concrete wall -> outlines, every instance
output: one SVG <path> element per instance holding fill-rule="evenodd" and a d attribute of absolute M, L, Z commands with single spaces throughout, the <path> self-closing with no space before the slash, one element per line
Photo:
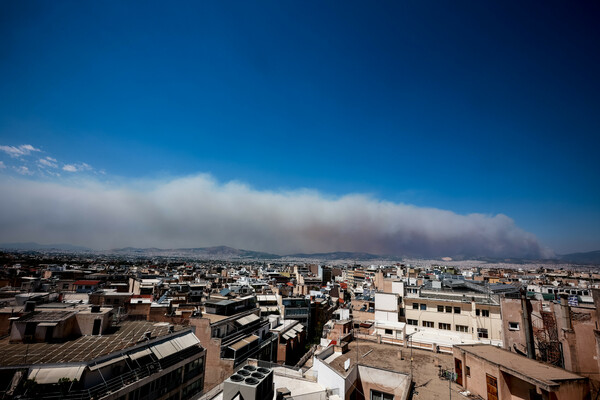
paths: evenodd
<path fill-rule="evenodd" d="M 386 370 L 359 365 L 358 368 L 358 384 L 361 392 L 365 395 L 365 399 L 371 399 L 371 390 L 375 390 L 381 392 L 393 394 L 395 399 L 401 400 L 407 398 L 410 391 L 410 382 L 411 380 L 409 375 Z"/>
<path fill-rule="evenodd" d="M 211 332 L 210 321 L 205 318 L 190 318 L 190 326 L 194 326 L 194 332 L 201 344 L 206 350 L 205 385 L 205 391 L 208 391 L 222 382 L 233 373 L 234 365 L 234 361 L 229 359 L 224 360 L 220 358 L 221 350 L 221 340 L 211 338 Z"/>
<path fill-rule="evenodd" d="M 326 358 L 333 353 L 333 346 L 332 346 L 323 352 L 313 357 L 313 368 L 317 375 L 317 382 L 324 387 L 332 389 L 338 389 L 339 396 L 346 399 L 346 379 L 339 374 L 332 368 L 322 360 Z"/>
<path fill-rule="evenodd" d="M 375 293 L 375 309 L 381 311 L 398 312 L 399 305 L 398 302 L 398 295 L 393 293 Z"/>
<path fill-rule="evenodd" d="M 473 394 L 487 399 L 487 386 L 486 375 L 491 375 L 497 379 L 498 395 L 498 400 L 514 400 L 518 399 L 529 400 L 531 390 L 541 393 L 544 399 L 558 400 L 589 399 L 589 386 L 586 380 L 569 381 L 563 382 L 558 390 L 551 392 L 547 392 L 540 387 L 536 389 L 535 385 L 507 372 L 502 372 L 496 365 L 462 351 L 458 348 L 453 349 L 454 358 L 462 361 L 462 377 L 463 381 L 462 386 Z M 467 366 L 470 370 L 470 376 L 466 376 Z"/>
<path fill-rule="evenodd" d="M 520 351 L 526 352 L 526 344 L 525 329 L 523 325 L 523 316 L 521 303 L 521 299 L 514 299 L 502 298 L 501 301 L 502 326 L 503 346 L 506 350 L 514 351 L 515 344 Z M 519 330 L 509 330 L 509 322 L 519 322 Z"/>
<path fill-rule="evenodd" d="M 80 335 L 93 335 L 94 320 L 101 320 L 100 334 L 102 333 L 111 325 L 112 319 L 112 312 L 110 308 L 102 308 L 102 312 L 99 313 L 83 312 L 76 314 L 77 326 L 77 330 Z"/>

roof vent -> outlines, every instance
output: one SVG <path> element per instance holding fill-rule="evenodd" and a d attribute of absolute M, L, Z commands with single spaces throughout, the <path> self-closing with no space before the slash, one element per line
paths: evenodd
<path fill-rule="evenodd" d="M 245 400 L 253 400 L 272 399 L 274 395 L 273 370 L 266 368 L 258 368 L 254 366 L 247 365 L 224 382 L 223 391 L 223 400 L 231 400 L 237 398 L 242 398 Z M 257 372 L 258 369 L 262 372 Z"/>
<path fill-rule="evenodd" d="M 267 374 L 271 371 L 267 368 L 260 367 L 256 370 L 259 372 L 263 374 Z"/>
<path fill-rule="evenodd" d="M 100 306 L 98 305 L 93 305 L 91 308 L 91 312 L 94 313 L 100 313 Z"/>

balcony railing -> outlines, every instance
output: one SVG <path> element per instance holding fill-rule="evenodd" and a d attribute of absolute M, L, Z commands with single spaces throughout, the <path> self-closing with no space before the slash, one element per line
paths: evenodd
<path fill-rule="evenodd" d="M 88 389 L 76 391 L 70 391 L 66 394 L 60 392 L 48 393 L 44 393 L 43 398 L 50 400 L 57 400 L 61 399 L 70 400 L 81 400 L 100 399 L 108 394 L 116 392 L 132 384 L 159 372 L 168 368 L 202 351 L 200 347 L 192 347 L 159 361 L 155 361 L 145 364 L 139 368 L 123 373 L 118 376 Z M 20 398 L 26 400 L 36 400 L 41 397 L 36 394 L 26 394 Z M 169 391 L 174 389 L 182 383 L 180 382 L 172 382 L 166 390 Z M 155 394 L 149 394 L 150 397 Z"/>

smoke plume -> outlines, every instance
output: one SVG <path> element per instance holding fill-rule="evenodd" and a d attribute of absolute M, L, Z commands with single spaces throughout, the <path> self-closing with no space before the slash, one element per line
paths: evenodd
<path fill-rule="evenodd" d="M 534 235 L 517 227 L 512 219 L 504 215 L 460 214 L 449 211 L 378 200 L 368 196 L 352 194 L 334 198 L 312 191 L 261 191 L 236 182 L 221 184 L 205 174 L 159 182 L 134 182 L 112 185 L 92 180 L 82 181 L 75 185 L 62 182 L 45 182 L 16 178 L 0 180 L 4 192 L 0 198 L 0 242 L 34 241 L 44 243 L 67 243 L 101 249 L 130 246 L 169 248 L 226 245 L 238 248 L 285 254 L 300 252 L 361 251 L 379 254 L 431 257 L 436 256 L 547 257 L 553 254 L 541 245 Z"/>

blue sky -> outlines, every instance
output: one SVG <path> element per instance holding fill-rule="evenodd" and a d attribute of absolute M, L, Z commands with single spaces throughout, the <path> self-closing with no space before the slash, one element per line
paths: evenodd
<path fill-rule="evenodd" d="M 600 165 L 597 157 L 600 131 L 599 12 L 597 3 L 526 5 L 515 2 L 488 3 L 358 2 L 184 2 L 174 5 L 161 2 L 12 2 L 0 3 L 0 145 L 17 147 L 27 143 L 40 151 L 20 158 L 0 153 L 4 175 L 33 182 L 63 182 L 74 175 L 62 167 L 72 165 L 82 177 L 107 184 L 159 179 L 165 181 L 207 173 L 220 183 L 239 181 L 258 191 L 287 192 L 308 188 L 329 199 L 359 192 L 379 201 L 445 210 L 460 214 L 508 215 L 515 224 L 558 253 L 600 249 Z M 57 159 L 56 178 L 39 169 L 39 158 Z M 30 175 L 20 177 L 18 169 L 28 163 Z"/>

